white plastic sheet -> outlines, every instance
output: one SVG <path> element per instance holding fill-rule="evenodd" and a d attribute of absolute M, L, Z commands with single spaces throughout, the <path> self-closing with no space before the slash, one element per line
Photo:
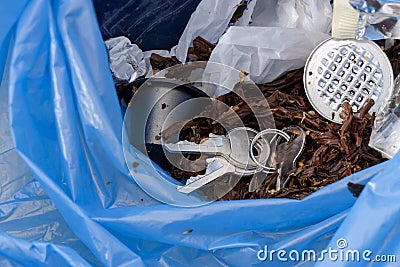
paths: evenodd
<path fill-rule="evenodd" d="M 400 76 L 397 77 L 394 83 L 394 89 L 392 94 L 390 98 L 386 100 L 386 105 L 382 106 L 378 113 L 377 113 L 369 145 L 373 148 L 379 151 L 384 155 L 389 158 L 393 158 L 400 149 Z"/>
<path fill-rule="evenodd" d="M 314 47 L 319 43 L 330 36 L 324 33 L 310 32 L 299 29 L 284 28 L 276 27 L 241 27 L 231 27 L 221 38 L 218 44 L 211 55 L 210 61 L 221 63 L 250 73 L 250 77 L 254 82 L 259 83 L 271 81 L 278 77 L 283 73 L 287 71 L 303 67 L 308 56 Z"/>
<path fill-rule="evenodd" d="M 227 65 L 233 68 L 250 72 L 251 78 L 258 83 L 271 81 L 287 71 L 302 67 L 313 48 L 319 43 L 327 38 L 331 27 L 332 7 L 329 0 L 253 0 L 247 1 L 247 7 L 242 16 L 238 21 L 230 25 L 230 21 L 240 1 L 234 2 L 230 0 L 203 0 L 192 15 L 177 45 L 171 49 L 171 54 L 166 51 L 146 51 L 144 55 L 148 78 L 152 74 L 149 59 L 151 53 L 155 52 L 163 56 L 175 56 L 182 62 L 186 61 L 187 51 L 196 37 L 200 36 L 213 43 L 218 43 L 211 56 L 210 61 Z"/>
<path fill-rule="evenodd" d="M 177 45 L 171 50 L 171 54 L 175 55 L 181 62 L 185 62 L 188 48 L 191 46 L 192 42 L 197 36 L 201 36 L 210 42 L 216 43 L 220 37 L 225 31 L 236 9 L 236 4 L 240 3 L 240 1 L 224 0 L 202 0 L 196 10 L 192 15 Z"/>
<path fill-rule="evenodd" d="M 286 0 L 281 1 L 271 0 L 260 0 L 256 2 L 252 16 L 252 23 L 248 26 L 232 26 L 227 31 L 220 39 L 216 47 L 212 52 L 210 60 L 211 61 L 227 65 L 237 69 L 249 72 L 252 80 L 258 83 L 269 82 L 286 72 L 304 66 L 306 59 L 316 45 L 329 37 L 328 32 L 330 31 L 332 12 L 332 8 L 329 1 L 320 1 Z"/>
<path fill-rule="evenodd" d="M 329 33 L 331 27 L 332 7 L 329 0 L 258 0 L 252 15 L 253 20 L 251 26 L 265 26 L 263 27 L 271 26 L 289 28 L 295 28 L 302 29 L 314 32 L 320 32 Z"/>

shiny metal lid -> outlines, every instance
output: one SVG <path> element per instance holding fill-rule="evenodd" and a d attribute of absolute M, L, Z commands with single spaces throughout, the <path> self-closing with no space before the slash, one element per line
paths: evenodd
<path fill-rule="evenodd" d="M 375 112 L 391 95 L 393 88 L 393 72 L 388 58 L 378 45 L 371 41 L 350 39 L 348 40 L 328 39 L 315 48 L 306 62 L 304 74 L 304 85 L 307 96 L 314 109 L 324 117 L 331 121 L 338 123 L 343 123 L 339 115 L 342 109 L 341 104 L 348 101 L 356 113 L 370 97 L 376 102 L 369 112 Z"/>

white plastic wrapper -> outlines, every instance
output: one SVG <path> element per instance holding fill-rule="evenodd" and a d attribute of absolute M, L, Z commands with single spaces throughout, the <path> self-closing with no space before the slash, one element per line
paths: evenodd
<path fill-rule="evenodd" d="M 257 83 L 269 82 L 275 79 L 287 71 L 303 67 L 307 58 L 311 52 L 320 42 L 329 38 L 329 35 L 321 32 L 311 32 L 299 29 L 274 27 L 230 27 L 226 33 L 220 39 L 218 45 L 214 49 L 211 55 L 210 61 L 224 64 L 250 73 L 250 78 Z"/>
<path fill-rule="evenodd" d="M 329 33 L 331 27 L 332 11 L 332 7 L 329 0 L 258 0 L 255 6 L 252 16 L 253 20 L 251 26 L 268 26 L 303 29 L 313 32 L 320 32 Z"/>
<path fill-rule="evenodd" d="M 393 112 L 389 113 L 385 119 L 385 123 L 372 134 L 369 145 L 373 148 L 377 150 L 387 157 L 392 158 L 399 151 L 400 145 L 400 107 L 399 105 L 397 112 Z"/>
<path fill-rule="evenodd" d="M 216 43 L 220 37 L 225 31 L 236 9 L 236 4 L 240 3 L 240 0 L 236 1 L 228 0 L 202 0 L 191 17 L 179 41 L 177 46 L 173 47 L 171 51 L 171 55 L 175 55 L 181 62 L 185 63 L 188 49 L 192 44 L 192 42 L 197 36 L 201 36 L 212 43 Z"/>
<path fill-rule="evenodd" d="M 386 105 L 377 113 L 376 118 L 370 140 L 369 146 L 379 151 L 387 157 L 392 158 L 399 151 L 400 147 L 400 76 L 398 76 L 395 81 L 394 85 L 394 89 L 392 97 L 388 100 Z"/>
<path fill-rule="evenodd" d="M 113 75 L 115 83 L 119 84 L 124 83 L 128 83 L 132 82 L 137 78 L 141 76 L 146 74 L 146 65 L 143 52 L 137 45 L 131 43 L 129 39 L 125 37 L 121 36 L 121 37 L 112 38 L 104 42 L 108 51 L 110 68 Z"/>
<path fill-rule="evenodd" d="M 252 13 L 252 23 L 248 26 L 232 26 L 227 31 L 220 39 L 216 47 L 213 51 L 211 55 L 210 61 L 228 65 L 234 68 L 245 71 L 250 73 L 250 78 L 257 83 L 262 83 L 269 82 L 277 78 L 285 72 L 304 66 L 306 60 L 313 49 L 321 42 L 330 37 L 328 34 L 331 28 L 332 8 L 329 0 L 279 0 L 257 0 Z"/>

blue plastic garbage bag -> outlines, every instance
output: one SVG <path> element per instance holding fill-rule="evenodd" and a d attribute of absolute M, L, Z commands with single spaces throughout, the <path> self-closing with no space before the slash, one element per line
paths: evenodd
<path fill-rule="evenodd" d="M 94 265 L 117 266 L 266 266 L 352 266 L 372 266 L 375 255 L 400 255 L 399 230 L 400 187 L 398 181 L 400 156 L 351 176 L 325 188 L 302 200 L 276 199 L 218 202 L 195 208 L 178 208 L 159 203 L 144 193 L 133 181 L 124 162 L 121 143 L 122 118 L 107 61 L 107 57 L 91 2 L 77 0 L 23 0 L 0 4 L 0 68 L 2 80 L 0 90 L 2 96 L 0 138 L 0 177 L 2 189 L 0 200 L 0 262 L 2 266 L 81 266 Z M 358 262 L 341 259 L 331 260 L 324 251 L 335 249 L 342 253 L 346 249 L 371 250 L 372 254 Z M 349 182 L 368 184 L 359 199 L 354 198 L 345 186 Z M 304 260 L 288 258 L 291 251 L 305 252 L 311 257 Z M 285 255 L 270 252 L 281 250 L 289 253 Z M 387 262 L 381 266 L 397 266 L 392 262 Z M 315 251 L 317 258 L 313 259 L 311 251 Z"/>

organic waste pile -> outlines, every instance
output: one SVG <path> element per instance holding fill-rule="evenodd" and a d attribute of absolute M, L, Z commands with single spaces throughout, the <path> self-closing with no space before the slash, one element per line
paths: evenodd
<path fill-rule="evenodd" d="M 278 190 L 274 189 L 278 173 L 268 174 L 262 185 L 255 192 L 249 192 L 250 177 L 242 177 L 238 184 L 220 200 L 256 199 L 263 198 L 287 198 L 300 199 L 325 186 L 357 172 L 377 164 L 385 160 L 381 154 L 368 146 L 374 120 L 376 115 L 367 113 L 374 103 L 370 99 L 355 115 L 348 103 L 343 103 L 343 110 L 340 115 L 343 120 L 343 124 L 339 124 L 329 121 L 321 116 L 312 108 L 305 94 L 303 82 L 303 68 L 288 73 L 273 82 L 258 85 L 267 100 L 273 115 L 277 130 L 292 125 L 299 125 L 306 134 L 306 141 L 305 148 L 298 161 L 294 173 L 286 187 Z M 186 140 L 198 143 L 212 133 L 221 135 L 226 133 L 224 128 L 216 121 L 205 118 L 197 118 L 185 124 L 180 133 L 181 140 Z M 249 107 L 241 98 L 234 93 L 228 93 L 217 98 L 233 109 L 243 122 L 245 126 L 257 129 L 256 120 Z M 212 51 L 215 46 L 201 37 L 197 37 L 193 42 L 193 46 L 188 51 L 188 58 L 192 61 L 207 61 Z M 175 57 L 169 58 L 152 53 L 150 61 L 154 71 L 161 70 L 180 63 Z M 386 52 L 392 63 L 394 74 L 398 76 L 400 59 L 398 55 L 400 51 L 400 45 L 396 44 Z M 185 172 L 171 165 L 168 170 L 175 179 L 181 181 L 205 172 Z M 348 187 L 356 197 L 362 189 L 362 186 L 349 183 Z M 189 159 L 194 159 L 200 155 L 188 155 Z M 249 75 L 244 71 L 242 75 Z M 246 90 L 244 85 L 242 90 Z M 225 122 L 228 118 L 223 118 Z"/>

